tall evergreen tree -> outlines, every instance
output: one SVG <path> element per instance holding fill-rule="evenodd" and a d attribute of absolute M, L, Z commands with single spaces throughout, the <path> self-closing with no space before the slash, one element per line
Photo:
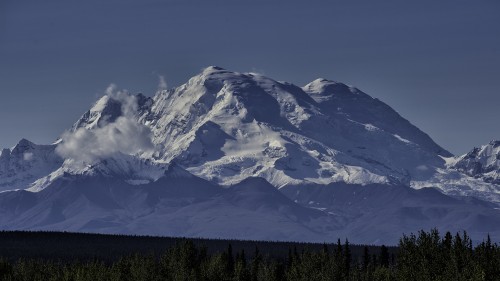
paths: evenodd
<path fill-rule="evenodd" d="M 369 248 L 366 246 L 364 246 L 363 251 L 362 264 L 362 268 L 365 272 L 366 271 L 368 267 L 371 262 L 370 254 L 369 252 Z"/>
<path fill-rule="evenodd" d="M 234 271 L 234 259 L 233 254 L 232 247 L 231 243 L 229 243 L 226 255 L 227 259 L 227 270 L 229 273 L 233 273 Z"/>
<path fill-rule="evenodd" d="M 343 256 L 344 260 L 343 262 L 344 266 L 344 273 L 347 279 L 348 279 L 350 273 L 352 258 L 351 252 L 349 244 L 348 239 L 346 238 L 344 246 Z"/>
<path fill-rule="evenodd" d="M 384 245 L 382 245 L 380 250 L 379 261 L 379 262 L 382 267 L 388 267 L 389 265 L 389 253 L 388 248 Z"/>

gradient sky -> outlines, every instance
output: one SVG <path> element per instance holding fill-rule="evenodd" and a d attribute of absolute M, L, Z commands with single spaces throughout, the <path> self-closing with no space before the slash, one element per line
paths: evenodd
<path fill-rule="evenodd" d="M 131 91 L 153 95 L 158 83 L 158 75 L 164 75 L 169 87 L 178 86 L 208 65 L 218 65 L 230 70 L 260 72 L 275 79 L 303 85 L 316 78 L 322 77 L 350 84 L 385 102 L 428 134 L 440 145 L 456 154 L 464 153 L 493 139 L 500 139 L 500 1 L 463 1 L 459 0 L 435 1 L 255 1 L 188 0 L 170 1 L 68 1 L 41 1 L 1 0 L 0 5 L 0 147 L 12 147 L 23 137 L 38 143 L 49 143 L 71 126 L 112 83 Z"/>

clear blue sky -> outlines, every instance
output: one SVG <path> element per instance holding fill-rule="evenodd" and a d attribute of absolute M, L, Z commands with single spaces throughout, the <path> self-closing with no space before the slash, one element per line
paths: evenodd
<path fill-rule="evenodd" d="M 492 139 L 500 139 L 500 1 L 463 1 L 459 0 L 431 1 L 253 1 L 186 0 L 172 1 L 69 1 L 41 1 L 1 0 L 0 5 L 0 147 L 10 147 L 23 137 L 38 143 L 49 143 L 77 120 L 104 91 L 108 84 L 112 82 L 131 91 L 152 95 L 158 83 L 158 74 L 164 75 L 170 87 L 179 85 L 208 65 L 218 65 L 234 71 L 257 71 L 279 80 L 284 80 L 301 85 L 321 76 L 353 85 L 387 103 L 453 153 L 463 153 Z"/>

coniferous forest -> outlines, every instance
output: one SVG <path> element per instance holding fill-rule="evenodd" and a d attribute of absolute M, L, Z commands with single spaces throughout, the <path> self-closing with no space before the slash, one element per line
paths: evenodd
<path fill-rule="evenodd" d="M 0 280 L 167 280 L 212 280 L 216 281 L 231 280 L 434 280 L 500 280 L 500 247 L 486 236 L 483 242 L 474 245 L 466 233 L 440 235 L 436 229 L 402 237 L 397 247 L 352 245 L 346 240 L 331 244 L 319 244 L 223 240 L 167 238 L 45 232 L 0 232 Z"/>

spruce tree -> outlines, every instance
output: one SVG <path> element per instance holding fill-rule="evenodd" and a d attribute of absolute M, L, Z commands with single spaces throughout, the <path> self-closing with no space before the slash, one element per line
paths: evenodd
<path fill-rule="evenodd" d="M 389 255 L 388 248 L 384 245 L 382 245 L 381 248 L 379 258 L 379 264 L 383 267 L 388 267 L 389 265 Z"/>
<path fill-rule="evenodd" d="M 347 238 L 346 238 L 344 246 L 343 257 L 344 273 L 347 279 L 348 279 L 351 267 L 352 257 L 350 248 L 349 243 Z"/>
<path fill-rule="evenodd" d="M 364 246 L 362 261 L 362 268 L 365 272 L 366 271 L 371 261 L 370 257 L 369 248 L 366 246 Z"/>

